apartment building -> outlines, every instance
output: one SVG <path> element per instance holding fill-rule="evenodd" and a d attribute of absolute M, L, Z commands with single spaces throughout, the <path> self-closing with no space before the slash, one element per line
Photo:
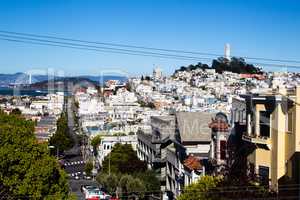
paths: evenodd
<path fill-rule="evenodd" d="M 247 160 L 251 171 L 259 175 L 260 180 L 263 184 L 270 185 L 270 188 L 276 191 L 284 179 L 295 183 L 299 183 L 300 152 L 300 124 L 296 121 L 300 119 L 300 86 L 293 89 L 279 89 L 273 90 L 267 93 L 252 95 L 247 95 L 243 96 L 246 106 L 246 131 L 243 135 L 243 140 L 252 146 L 253 151 L 248 155 Z"/>
<path fill-rule="evenodd" d="M 127 136 L 101 136 L 101 142 L 97 150 L 98 150 L 98 154 L 97 159 L 100 165 L 101 166 L 106 156 L 110 153 L 113 148 L 114 145 L 117 144 L 130 144 L 135 152 L 137 149 L 137 136 L 135 135 L 129 135 Z"/>
<path fill-rule="evenodd" d="M 155 116 L 151 117 L 151 133 L 146 133 L 140 130 L 138 134 L 138 142 L 137 153 L 139 158 L 146 161 L 149 167 L 160 172 L 161 189 L 166 199 L 172 199 L 179 195 L 181 190 L 186 184 L 190 184 L 205 173 L 205 168 L 204 163 L 207 163 L 210 154 L 211 134 L 211 130 L 208 125 L 211 120 L 212 114 L 203 112 L 179 112 L 174 115 L 162 116 Z M 193 158 L 192 162 L 197 162 L 197 164 L 193 163 L 192 166 L 190 160 Z"/>

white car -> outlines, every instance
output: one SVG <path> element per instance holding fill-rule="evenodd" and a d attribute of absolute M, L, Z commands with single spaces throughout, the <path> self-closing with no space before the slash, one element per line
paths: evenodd
<path fill-rule="evenodd" d="M 103 200 L 101 199 L 105 199 L 109 200 L 110 199 L 110 195 L 105 194 L 104 192 L 97 188 L 98 189 L 87 189 L 86 193 L 85 194 L 85 198 L 86 200 L 93 199 L 97 198 Z"/>
<path fill-rule="evenodd" d="M 87 194 L 85 193 L 89 190 L 96 189 L 99 187 L 88 185 L 82 185 L 81 188 L 81 192 L 85 194 Z"/>

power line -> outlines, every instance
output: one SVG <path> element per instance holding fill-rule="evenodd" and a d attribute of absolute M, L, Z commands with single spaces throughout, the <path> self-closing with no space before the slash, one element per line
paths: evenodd
<path fill-rule="evenodd" d="M 190 59 L 179 58 L 173 57 L 162 56 L 156 55 L 157 56 L 144 54 L 131 53 L 115 51 L 104 50 L 89 48 L 78 47 L 69 45 L 64 45 L 52 44 L 48 43 L 36 42 L 21 40 L 14 39 L 2 38 L 0 36 L 0 40 L 4 40 L 5 41 L 21 43 L 30 44 L 47 46 L 60 47 L 73 49 L 82 50 L 86 50 L 99 52 L 108 53 L 113 53 L 129 55 L 146 56 L 150 57 L 165 58 L 170 59 L 185 60 L 196 61 L 192 59 Z"/>
<path fill-rule="evenodd" d="M 70 48 L 75 49 L 95 51 L 107 53 L 114 53 L 130 55 L 145 56 L 171 59 L 196 61 L 203 60 L 211 60 L 214 58 L 200 57 L 185 56 L 174 54 L 165 54 L 153 52 L 143 51 L 130 50 L 126 49 L 115 48 L 96 46 L 81 44 L 72 43 L 66 42 L 61 42 L 49 40 L 40 39 L 32 38 L 17 36 L 11 36 L 3 34 L 0 34 L 2 37 L 0 40 L 4 40 L 12 42 L 26 43 L 30 44 L 34 44 L 50 46 Z M 286 64 L 265 63 L 251 62 L 252 64 L 264 66 L 268 66 L 284 68 L 290 68 L 299 69 L 300 67 L 300 66 L 293 66 Z"/>
<path fill-rule="evenodd" d="M 67 45 L 78 46 L 83 47 L 100 49 L 111 50 L 121 51 L 133 53 L 145 54 L 163 56 L 176 57 L 186 59 L 192 59 L 196 60 L 203 59 L 208 59 L 210 60 L 211 58 L 196 57 L 179 55 L 175 54 L 168 54 L 145 51 L 142 51 L 126 49 L 117 48 L 105 47 L 82 44 L 79 44 L 66 42 L 62 42 L 50 40 L 39 39 L 26 37 L 16 36 L 11 36 L 3 34 L 0 34 L 0 36 L 8 38 L 14 38 L 24 40 L 28 40 L 41 42 L 50 43 L 60 44 Z"/>
<path fill-rule="evenodd" d="M 114 43 L 93 41 L 83 40 L 70 38 L 60 37 L 45 35 L 33 34 L 16 32 L 1 30 L 0 31 L 2 33 L 4 33 L 18 35 L 29 36 L 43 38 L 55 39 L 60 40 L 77 42 L 93 44 L 99 44 L 109 46 L 124 47 L 137 49 L 141 49 L 159 51 L 169 52 L 180 53 L 188 54 L 201 55 L 212 56 L 223 57 L 224 55 L 213 53 L 198 52 L 194 51 L 190 51 L 174 49 L 158 48 L 142 46 L 138 46 L 125 44 Z M 239 56 L 232 56 L 234 57 L 240 57 L 245 59 L 256 60 L 268 61 L 277 62 L 296 63 L 300 64 L 300 60 L 280 59 L 275 59 L 259 57 L 255 57 Z"/>

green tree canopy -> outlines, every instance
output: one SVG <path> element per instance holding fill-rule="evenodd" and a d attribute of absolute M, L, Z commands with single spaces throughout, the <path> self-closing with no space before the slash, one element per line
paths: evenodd
<path fill-rule="evenodd" d="M 218 177 L 207 176 L 203 176 L 202 178 L 198 180 L 198 182 L 192 184 L 186 187 L 183 192 L 177 199 L 180 200 L 210 200 L 215 199 L 213 195 L 208 191 L 211 189 L 212 189 L 216 188 L 219 183 L 221 182 L 221 179 Z"/>
<path fill-rule="evenodd" d="M 100 145 L 102 137 L 101 139 L 101 135 L 96 135 L 98 136 L 93 137 L 91 141 L 91 144 L 95 150 L 99 145 Z"/>
<path fill-rule="evenodd" d="M 20 109 L 18 108 L 14 108 L 11 112 L 12 115 L 21 115 L 22 113 Z"/>
<path fill-rule="evenodd" d="M 129 179 L 126 186 L 127 191 L 129 195 L 134 195 L 140 197 L 138 198 L 143 198 L 146 190 L 145 186 L 141 180 L 137 178 L 131 178 L 133 179 Z"/>
<path fill-rule="evenodd" d="M 99 183 L 107 189 L 110 194 L 114 194 L 115 193 L 119 183 L 119 179 L 118 178 L 115 174 L 111 174 L 109 175 L 105 173 L 99 173 L 96 178 L 97 182 Z"/>
<path fill-rule="evenodd" d="M 98 135 L 96 136 L 91 140 L 91 144 L 93 148 L 93 152 L 96 157 L 98 153 L 97 147 L 100 145 L 101 141 L 101 137 L 102 136 Z"/>
<path fill-rule="evenodd" d="M 183 66 L 176 70 L 175 71 L 175 75 L 177 72 L 184 71 L 189 71 L 199 69 L 205 70 L 208 69 L 215 69 L 217 73 L 222 73 L 226 71 L 237 73 L 257 74 L 261 74 L 264 72 L 258 68 L 251 64 L 246 63 L 246 61 L 242 58 L 237 57 L 233 57 L 229 60 L 225 58 L 221 57 L 217 59 L 213 59 L 211 67 L 206 64 L 198 63 L 196 65 L 192 65 L 192 64 L 188 66 L 187 67 Z"/>
<path fill-rule="evenodd" d="M 49 155 L 47 145 L 37 143 L 34 133 L 34 122 L 26 120 L 19 116 L 13 115 L 7 115 L 1 112 L 0 113 L 0 155 L 1 159 L 0 164 L 0 187 L 4 190 L 8 198 L 17 197 L 21 199 L 68 199 L 68 186 L 66 176 L 66 174 L 61 170 L 57 160 Z"/>
<path fill-rule="evenodd" d="M 274 198 L 274 194 L 266 188 L 255 184 L 250 184 L 246 186 L 236 185 L 232 185 L 224 179 L 217 176 L 204 176 L 198 180 L 198 182 L 192 184 L 184 188 L 183 193 L 176 199 L 181 200 L 219 200 L 240 199 L 244 199 L 245 197 L 248 199 L 265 199 Z"/>
<path fill-rule="evenodd" d="M 160 182 L 158 178 L 157 177 L 157 173 L 155 171 L 151 170 L 147 170 L 143 172 L 141 172 L 134 174 L 135 177 L 140 179 L 144 184 L 146 188 L 146 191 L 159 191 L 160 189 Z"/>
<path fill-rule="evenodd" d="M 49 143 L 54 146 L 54 147 L 59 149 L 60 152 L 71 148 L 73 145 L 73 140 L 69 132 L 67 117 L 66 113 L 62 113 L 61 117 L 58 119 L 57 124 L 57 129 L 55 133 L 50 139 Z"/>
<path fill-rule="evenodd" d="M 93 166 L 93 162 L 89 160 L 85 165 L 85 169 L 84 167 L 85 173 L 88 175 L 86 176 L 91 176 L 92 174 Z"/>
<path fill-rule="evenodd" d="M 135 152 L 130 144 L 116 144 L 113 148 L 110 154 L 106 156 L 103 162 L 102 168 L 102 172 L 108 173 L 109 169 L 109 162 L 110 164 L 110 169 L 111 173 L 120 174 L 118 173 L 124 174 L 128 173 L 129 174 L 146 171 L 147 167 L 145 162 L 139 160 Z"/>

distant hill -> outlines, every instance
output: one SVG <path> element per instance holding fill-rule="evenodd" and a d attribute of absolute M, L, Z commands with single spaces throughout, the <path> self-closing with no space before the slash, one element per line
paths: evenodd
<path fill-rule="evenodd" d="M 78 82 L 85 81 L 90 82 L 96 85 L 100 85 L 108 80 L 120 80 L 118 81 L 123 82 L 127 81 L 127 77 L 115 76 L 108 75 L 106 76 L 100 77 L 102 76 L 97 76 L 83 75 L 85 76 L 64 77 L 51 77 L 52 81 L 54 79 L 56 84 L 58 84 L 58 82 L 65 82 L 63 83 L 72 82 L 73 84 L 77 84 Z M 11 85 L 28 85 L 29 83 L 29 75 L 28 75 L 24 73 L 17 73 L 13 74 L 0 74 L 0 87 L 7 87 Z M 48 76 L 46 75 L 32 75 L 31 79 L 32 87 L 36 88 L 45 86 L 46 82 L 48 82 Z"/>
<path fill-rule="evenodd" d="M 98 84 L 98 83 L 89 79 L 81 77 L 66 77 L 62 78 L 55 78 L 49 81 L 47 80 L 39 82 L 33 83 L 34 84 L 24 86 L 24 88 L 36 89 L 37 90 L 46 90 L 50 88 L 57 90 L 59 89 L 64 90 L 68 89 L 69 86 L 79 85 L 83 86 L 90 85 L 97 86 Z"/>
<path fill-rule="evenodd" d="M 5 87 L 9 85 L 15 85 L 24 84 L 28 84 L 29 82 L 29 75 L 28 75 L 24 73 L 17 73 L 13 74 L 0 74 L 0 86 Z M 48 76 L 44 75 L 33 75 L 31 79 L 32 79 L 32 83 L 38 82 L 46 80 L 48 80 Z"/>
<path fill-rule="evenodd" d="M 210 66 L 206 64 L 199 63 L 195 65 L 190 65 L 186 67 L 184 66 L 180 67 L 180 69 L 175 70 L 175 74 L 176 73 L 180 71 L 191 71 L 197 69 L 214 69 L 218 73 L 222 73 L 225 71 L 227 71 L 240 74 L 261 74 L 264 72 L 259 68 L 254 66 L 254 65 L 246 63 L 246 61 L 242 58 L 232 57 L 231 60 L 226 59 L 226 58 L 221 57 L 212 61 L 212 65 Z"/>

